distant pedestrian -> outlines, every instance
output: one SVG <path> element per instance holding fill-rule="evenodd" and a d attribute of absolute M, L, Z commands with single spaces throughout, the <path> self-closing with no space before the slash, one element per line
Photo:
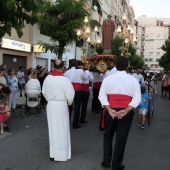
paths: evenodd
<path fill-rule="evenodd" d="M 147 113 L 148 105 L 148 100 L 152 100 L 152 99 L 151 95 L 150 97 L 145 93 L 146 91 L 145 87 L 141 87 L 141 101 L 138 107 L 139 111 L 139 115 L 138 118 L 139 122 L 138 125 L 143 129 L 145 128 L 144 124 L 145 126 L 145 117 Z"/>
<path fill-rule="evenodd" d="M 70 133 L 69 116 L 68 105 L 71 105 L 73 101 L 75 92 L 73 87 L 69 79 L 63 76 L 64 66 L 64 62 L 60 60 L 56 60 L 54 63 L 54 68 L 56 69 L 52 71 L 50 76 L 49 74 L 44 81 L 42 91 L 42 93 L 48 102 L 47 105 L 47 114 L 48 126 L 49 136 L 50 160 L 59 161 L 66 161 L 71 158 L 71 152 Z"/>
<path fill-rule="evenodd" d="M 22 92 L 25 88 L 25 79 L 26 77 L 24 72 L 24 68 L 25 67 L 21 66 L 20 65 L 19 70 L 17 73 L 17 76 L 19 83 L 20 97 L 22 97 Z M 20 86 L 21 84 L 21 88 Z"/>

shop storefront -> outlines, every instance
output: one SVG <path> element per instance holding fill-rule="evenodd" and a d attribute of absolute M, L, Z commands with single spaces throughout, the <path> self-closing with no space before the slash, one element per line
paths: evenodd
<path fill-rule="evenodd" d="M 0 51 L 0 61 L 1 65 L 2 63 L 7 65 L 7 69 L 14 68 L 15 72 L 17 72 L 19 67 L 19 66 L 23 66 L 25 70 L 26 72 L 26 70 L 30 64 L 29 63 L 31 59 L 31 44 L 26 43 L 9 39 L 5 38 L 2 38 L 2 43 Z"/>

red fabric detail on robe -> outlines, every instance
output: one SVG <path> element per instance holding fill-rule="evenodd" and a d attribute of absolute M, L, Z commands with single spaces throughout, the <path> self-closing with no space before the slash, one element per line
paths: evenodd
<path fill-rule="evenodd" d="M 52 70 L 54 71 L 51 71 L 50 75 L 55 76 L 64 76 L 61 72 L 57 70 Z"/>

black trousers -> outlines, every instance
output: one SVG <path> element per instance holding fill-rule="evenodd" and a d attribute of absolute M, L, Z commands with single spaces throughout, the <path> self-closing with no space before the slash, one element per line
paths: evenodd
<path fill-rule="evenodd" d="M 77 126 L 79 121 L 80 111 L 81 103 L 82 95 L 82 91 L 75 91 L 74 104 L 74 113 L 73 126 Z"/>
<path fill-rule="evenodd" d="M 92 111 L 96 111 L 97 112 L 101 110 L 101 104 L 98 98 L 99 94 L 99 89 L 93 89 L 93 93 L 92 106 Z"/>
<path fill-rule="evenodd" d="M 123 161 L 124 153 L 127 139 L 128 135 L 131 125 L 134 113 L 133 109 L 131 112 L 130 112 L 125 116 L 121 119 L 112 119 L 112 118 L 107 111 L 106 111 L 104 119 L 105 120 L 105 124 L 104 143 L 104 152 L 103 161 L 108 164 L 110 164 L 112 159 L 112 170 L 119 170 L 119 168 Z M 112 141 L 115 131 L 116 129 L 116 140 L 114 149 L 114 153 L 112 155 Z M 119 109 L 115 109 L 116 111 L 121 110 Z"/>
<path fill-rule="evenodd" d="M 84 121 L 86 117 L 87 111 L 87 107 L 90 93 L 89 91 L 82 91 L 81 106 L 81 112 L 80 121 Z"/>

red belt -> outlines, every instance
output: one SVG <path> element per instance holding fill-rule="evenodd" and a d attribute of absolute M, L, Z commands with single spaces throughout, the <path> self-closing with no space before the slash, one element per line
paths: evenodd
<path fill-rule="evenodd" d="M 81 91 L 82 89 L 82 84 L 78 83 L 72 83 L 73 87 L 75 91 Z"/>
<path fill-rule="evenodd" d="M 97 82 L 93 83 L 93 88 L 96 89 L 100 89 L 102 82 Z"/>
<path fill-rule="evenodd" d="M 82 90 L 85 91 L 89 91 L 89 84 L 82 84 Z"/>
<path fill-rule="evenodd" d="M 109 95 L 108 96 L 108 100 L 111 108 L 124 108 L 128 107 L 128 106 L 132 99 L 133 98 L 127 95 L 115 94 L 111 94 Z M 104 120 L 105 110 L 106 112 L 105 108 L 102 113 L 102 123 L 101 127 L 104 128 L 104 122 L 105 124 Z"/>

